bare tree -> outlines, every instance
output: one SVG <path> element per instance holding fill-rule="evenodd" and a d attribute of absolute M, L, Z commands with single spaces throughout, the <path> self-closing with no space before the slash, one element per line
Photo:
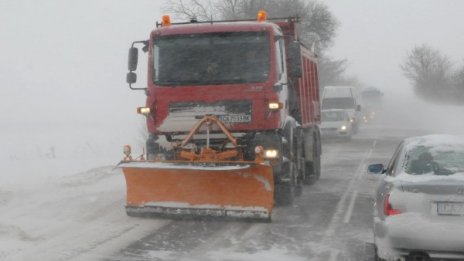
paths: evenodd
<path fill-rule="evenodd" d="M 254 18 L 259 10 L 266 10 L 270 17 L 286 17 L 295 16 L 300 17 L 301 23 L 298 27 L 300 34 L 300 40 L 310 48 L 315 42 L 319 51 L 328 47 L 333 43 L 338 22 L 333 16 L 326 5 L 315 0 L 289 0 L 285 1 L 273 0 L 191 0 L 188 4 L 183 0 L 169 0 L 165 6 L 164 10 L 184 19 L 194 17 L 204 20 L 217 19 L 250 19 Z"/>
<path fill-rule="evenodd" d="M 218 19 L 217 10 L 214 0 L 190 0 L 186 1 L 182 0 L 168 0 L 162 9 L 166 12 L 168 12 L 180 19 L 188 20 L 192 18 L 198 18 L 196 19 L 207 21 L 207 20 Z"/>
<path fill-rule="evenodd" d="M 453 75 L 453 96 L 456 102 L 462 104 L 464 100 L 464 65 L 457 69 L 457 70 Z"/>
<path fill-rule="evenodd" d="M 415 49 L 409 52 L 404 63 L 400 66 L 406 78 L 412 81 L 413 84 L 417 93 L 425 97 L 438 97 L 442 98 L 448 95 L 450 88 L 450 82 L 451 68 L 452 64 L 449 58 L 438 51 L 424 45 L 413 48 Z"/>
<path fill-rule="evenodd" d="M 347 60 L 345 59 L 338 60 L 322 54 L 319 58 L 318 68 L 321 73 L 319 75 L 319 81 L 321 90 L 324 86 L 335 85 L 346 85 L 358 87 L 362 85 L 360 81 L 357 77 L 353 76 L 346 76 L 345 73 L 347 66 Z"/>

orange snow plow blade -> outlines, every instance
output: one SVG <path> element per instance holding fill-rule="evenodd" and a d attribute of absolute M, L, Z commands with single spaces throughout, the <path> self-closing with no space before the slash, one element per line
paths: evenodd
<path fill-rule="evenodd" d="M 155 214 L 171 216 L 175 215 L 210 216 L 221 216 L 243 218 L 270 219 L 273 206 L 274 182 L 271 166 L 253 162 L 228 162 L 198 163 L 183 161 L 127 161 L 120 164 L 126 179 L 127 189 L 127 201 L 126 210 L 128 215 L 139 216 L 149 214 Z"/>

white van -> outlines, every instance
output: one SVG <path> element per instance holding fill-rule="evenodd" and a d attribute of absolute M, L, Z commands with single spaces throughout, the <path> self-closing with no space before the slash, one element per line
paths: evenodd
<path fill-rule="evenodd" d="M 338 109 L 342 109 L 347 111 L 351 118 L 354 132 L 358 132 L 357 131 L 362 118 L 361 107 L 358 103 L 358 101 L 355 88 L 351 86 L 325 86 L 323 92 L 321 102 L 322 111 L 323 110 Z"/>

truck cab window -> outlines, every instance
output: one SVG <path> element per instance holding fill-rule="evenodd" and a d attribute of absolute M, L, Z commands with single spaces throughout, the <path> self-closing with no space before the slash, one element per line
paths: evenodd
<path fill-rule="evenodd" d="M 153 64 L 154 68 L 153 73 L 153 80 L 156 81 L 154 82 L 159 81 L 159 73 L 157 73 L 159 70 L 160 65 L 160 61 L 159 56 L 160 58 L 159 46 L 157 45 L 155 45 L 153 51 Z"/>
<path fill-rule="evenodd" d="M 153 63 L 156 74 L 153 80 L 156 84 L 168 86 L 177 85 L 206 85 L 240 83 L 251 83 L 266 82 L 269 76 L 270 60 L 270 52 L 269 33 L 261 31 L 255 32 L 229 32 L 162 36 L 154 39 L 154 48 Z"/>
<path fill-rule="evenodd" d="M 285 68 L 284 63 L 284 54 L 283 43 L 283 39 L 284 38 L 280 37 L 279 38 L 276 42 L 276 49 L 275 47 L 276 53 L 276 71 L 278 79 L 279 80 L 281 79 L 284 73 Z"/>

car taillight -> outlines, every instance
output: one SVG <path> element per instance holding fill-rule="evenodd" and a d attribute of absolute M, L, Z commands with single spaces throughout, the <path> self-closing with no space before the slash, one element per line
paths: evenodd
<path fill-rule="evenodd" d="M 388 194 L 385 196 L 384 203 L 384 214 L 387 216 L 397 215 L 401 213 L 399 210 L 393 208 L 391 204 L 390 205 L 389 197 L 390 199 L 390 194 Z"/>

